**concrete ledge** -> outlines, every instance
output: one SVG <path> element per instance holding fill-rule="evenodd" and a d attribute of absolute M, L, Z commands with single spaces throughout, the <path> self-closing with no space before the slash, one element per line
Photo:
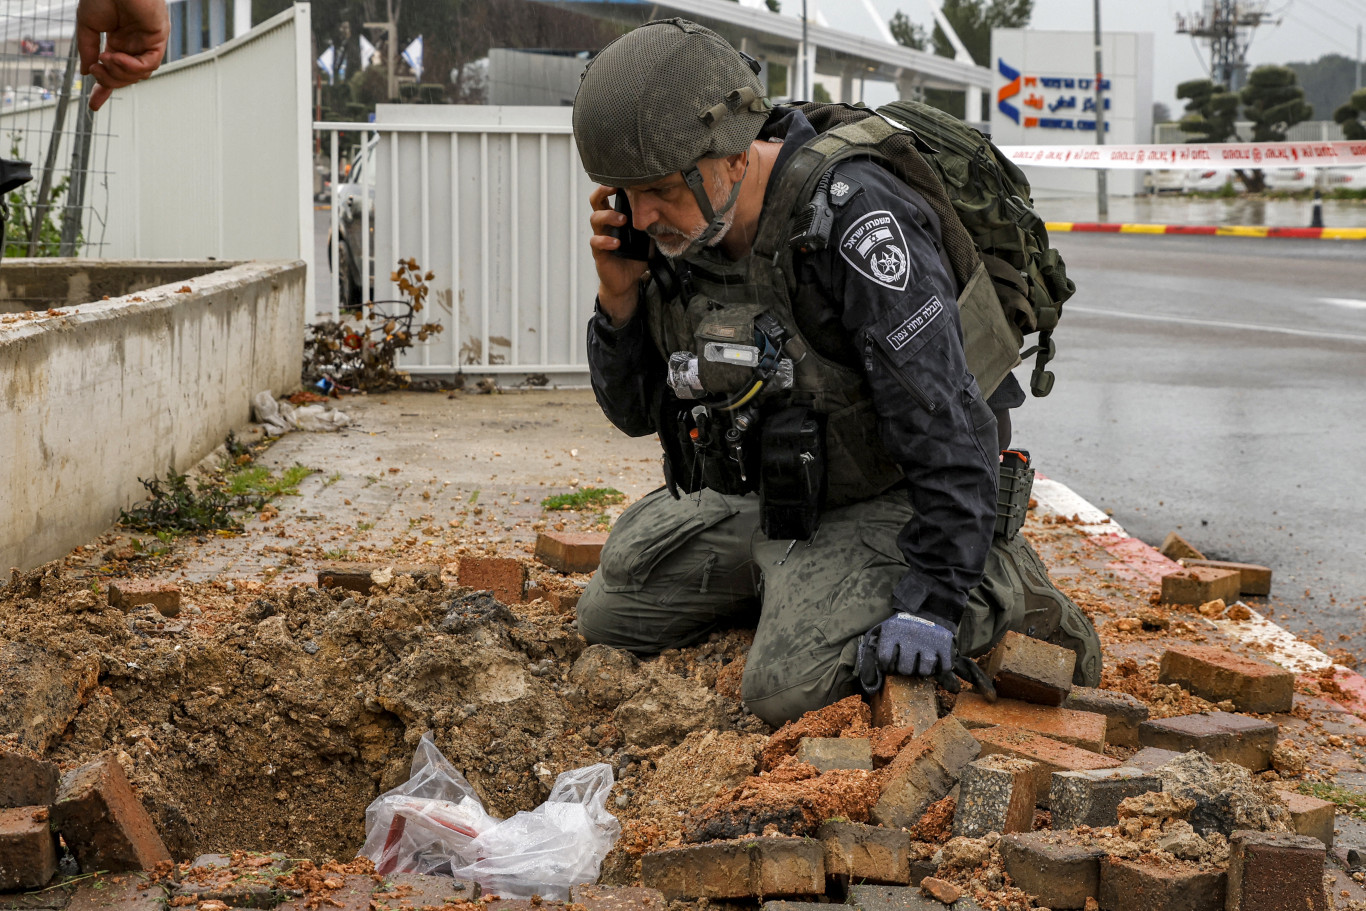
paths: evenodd
<path fill-rule="evenodd" d="M 138 478 L 186 470 L 222 442 L 228 431 L 250 420 L 250 396 L 265 388 L 282 395 L 299 387 L 304 329 L 305 265 L 296 261 L 267 261 L 231 265 L 215 262 L 100 264 L 71 260 L 45 268 L 40 285 L 47 288 L 94 288 L 120 274 L 132 290 L 149 276 L 171 277 L 171 283 L 104 300 L 60 303 L 66 312 L 0 324 L 0 440 L 12 441 L 0 463 L 0 568 L 27 568 L 58 557 L 107 528 L 123 509 L 145 496 Z M 6 262 L 4 272 L 28 264 Z"/>

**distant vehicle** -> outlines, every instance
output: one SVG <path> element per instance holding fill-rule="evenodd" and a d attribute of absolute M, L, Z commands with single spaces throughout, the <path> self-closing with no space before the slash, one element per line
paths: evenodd
<path fill-rule="evenodd" d="M 1187 192 L 1218 192 L 1225 184 L 1232 183 L 1235 190 L 1241 192 L 1241 185 L 1236 179 L 1234 173 L 1230 170 L 1210 170 L 1206 171 L 1190 171 L 1186 173 L 1185 188 Z"/>
<path fill-rule="evenodd" d="M 1321 176 L 1320 186 L 1325 189 L 1336 189 L 1340 188 L 1353 189 L 1366 189 L 1366 166 L 1357 166 L 1355 167 L 1331 168 L 1324 169 Z"/>
<path fill-rule="evenodd" d="M 340 306 L 347 310 L 359 310 L 365 300 L 373 299 L 374 279 L 374 190 L 365 186 L 367 175 L 373 168 L 378 138 L 372 138 L 363 149 L 357 151 L 348 167 L 344 178 L 338 185 L 334 204 L 337 210 L 339 271 L 342 277 Z M 369 212 L 370 252 L 369 293 L 362 294 L 360 260 L 363 245 L 361 232 L 362 210 L 362 199 L 366 200 Z M 329 268 L 333 268 L 332 257 L 332 239 L 329 231 L 327 248 Z"/>
<path fill-rule="evenodd" d="M 1304 168 L 1280 168 L 1267 170 L 1265 174 L 1266 184 L 1269 189 L 1282 190 L 1297 190 L 1312 189 L 1315 184 L 1315 172 Z"/>

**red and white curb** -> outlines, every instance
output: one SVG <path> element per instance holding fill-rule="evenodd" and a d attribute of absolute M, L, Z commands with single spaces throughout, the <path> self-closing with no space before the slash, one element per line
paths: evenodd
<path fill-rule="evenodd" d="M 1127 534 L 1119 523 L 1062 483 L 1040 476 L 1034 481 L 1033 494 L 1039 512 L 1068 518 L 1069 525 L 1116 558 L 1106 566 L 1123 580 L 1144 584 L 1160 584 L 1162 577 L 1183 568 L 1150 545 Z M 1256 653 L 1298 675 L 1316 677 L 1325 668 L 1333 668 L 1335 682 L 1343 695 L 1335 700 L 1346 709 L 1360 716 L 1366 716 L 1366 679 L 1353 670 L 1334 663 L 1329 656 L 1243 603 L 1251 616 L 1245 620 L 1204 620 L 1226 637 L 1251 647 Z"/>

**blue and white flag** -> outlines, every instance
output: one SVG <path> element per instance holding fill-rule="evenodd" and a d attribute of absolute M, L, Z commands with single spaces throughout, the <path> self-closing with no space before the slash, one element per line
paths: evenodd
<path fill-rule="evenodd" d="M 423 69 L 423 37 L 419 34 L 402 53 L 402 58 L 412 71 L 416 79 L 420 82 Z"/>
<path fill-rule="evenodd" d="M 335 49 L 332 44 L 317 58 L 317 64 L 320 69 L 327 73 L 329 80 L 329 84 L 333 83 L 335 79 L 334 65 L 335 57 Z"/>
<path fill-rule="evenodd" d="M 360 58 L 360 65 L 362 72 L 370 65 L 375 62 L 377 51 L 376 47 L 363 35 L 359 36 Z"/>

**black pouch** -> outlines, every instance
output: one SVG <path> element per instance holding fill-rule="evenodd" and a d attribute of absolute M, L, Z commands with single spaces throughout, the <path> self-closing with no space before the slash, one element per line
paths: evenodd
<path fill-rule="evenodd" d="M 806 406 L 793 406 L 774 413 L 763 422 L 760 458 L 760 502 L 762 531 L 771 539 L 810 540 L 816 532 L 826 492 L 826 460 L 823 416 Z"/>
<path fill-rule="evenodd" d="M 1030 498 L 1035 472 L 1031 465 L 1030 454 L 1023 450 L 1006 450 L 1001 453 L 995 532 L 996 536 L 1006 541 L 1011 541 L 1023 526 Z"/>

